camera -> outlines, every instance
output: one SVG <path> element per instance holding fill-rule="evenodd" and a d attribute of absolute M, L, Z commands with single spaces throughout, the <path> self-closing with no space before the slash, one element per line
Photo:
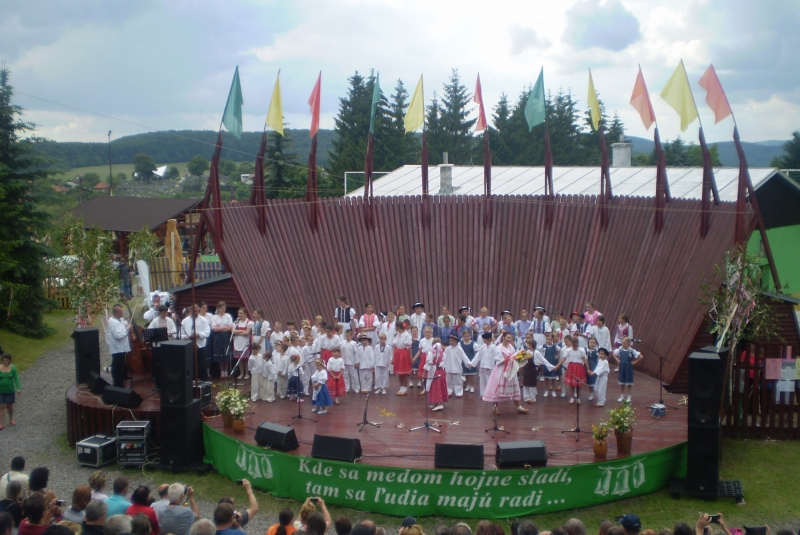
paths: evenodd
<path fill-rule="evenodd" d="M 718 514 L 716 515 L 709 515 L 709 521 L 712 523 L 719 523 L 720 515 Z"/>
<path fill-rule="evenodd" d="M 239 485 L 243 485 L 243 481 L 245 480 L 242 479 L 238 479 L 237 481 L 236 479 L 236 484 Z"/>
<path fill-rule="evenodd" d="M 186 485 L 185 487 L 184 485 L 184 495 L 187 495 L 189 491 L 190 487 L 191 486 Z"/>
<path fill-rule="evenodd" d="M 310 502 L 315 504 L 318 503 L 319 499 L 316 497 L 310 497 Z"/>
<path fill-rule="evenodd" d="M 59 507 L 63 507 L 65 504 L 65 500 L 56 500 L 55 504 Z"/>

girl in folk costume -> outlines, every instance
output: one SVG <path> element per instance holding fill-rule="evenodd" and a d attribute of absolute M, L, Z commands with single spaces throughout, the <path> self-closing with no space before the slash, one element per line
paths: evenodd
<path fill-rule="evenodd" d="M 532 323 L 529 318 L 529 314 L 527 310 L 521 310 L 521 319 L 514 323 L 516 332 L 516 343 L 517 347 L 521 348 L 525 346 L 526 340 L 526 336 L 531 327 Z"/>
<path fill-rule="evenodd" d="M 607 358 L 608 356 L 608 351 L 604 348 L 598 348 L 598 355 L 599 359 L 595 369 L 589 372 L 590 376 L 596 379 L 594 390 L 597 400 L 595 404 L 596 407 L 601 407 L 605 406 L 608 377 L 610 370 Z"/>
<path fill-rule="evenodd" d="M 459 323 L 463 318 L 463 324 L 472 331 L 473 337 L 477 337 L 480 333 L 478 329 L 478 325 L 476 324 L 475 319 L 471 314 L 471 309 L 467 306 L 461 306 L 458 311 L 458 317 Z M 460 330 L 458 334 L 461 334 Z"/>
<path fill-rule="evenodd" d="M 641 353 L 631 347 L 631 339 L 625 336 L 622 340 L 622 346 L 614 350 L 613 354 L 619 363 L 619 372 L 620 396 L 617 402 L 623 402 L 627 389 L 627 402 L 631 402 L 631 392 L 634 381 L 634 364 L 640 361 L 642 357 Z"/>
<path fill-rule="evenodd" d="M 589 333 L 592 327 L 592 326 L 585 321 L 583 315 L 577 312 L 573 312 L 572 317 L 573 321 L 569 328 L 570 328 L 570 334 L 573 338 L 577 338 L 579 347 L 586 349 L 588 348 L 588 343 Z"/>
<path fill-rule="evenodd" d="M 447 343 L 451 334 L 455 334 L 459 338 L 457 331 L 451 323 L 451 316 L 447 315 L 442 317 L 442 326 L 439 327 L 439 338 Z"/>
<path fill-rule="evenodd" d="M 266 352 L 263 357 L 262 370 L 262 375 L 265 387 L 263 392 L 259 386 L 259 394 L 261 399 L 270 403 L 275 401 L 275 396 L 276 384 L 278 377 L 278 372 L 277 367 L 273 359 L 273 352 Z"/>
<path fill-rule="evenodd" d="M 373 351 L 374 355 L 375 369 L 375 393 L 386 395 L 389 379 L 389 367 L 392 361 L 393 349 L 387 342 L 387 335 L 382 332 L 379 336 L 379 343 L 375 346 Z"/>
<path fill-rule="evenodd" d="M 475 318 L 475 322 L 480 332 L 486 332 L 484 326 L 488 324 L 490 327 L 489 332 L 494 332 L 497 325 L 497 321 L 491 316 L 489 316 L 488 308 L 484 306 L 480 309 L 480 313 L 479 317 Z"/>
<path fill-rule="evenodd" d="M 559 312 L 554 314 L 554 318 L 551 322 L 545 315 L 545 320 L 551 324 L 551 328 L 552 332 L 557 332 L 560 328 L 560 322 L 564 317 L 564 312 Z"/>
<path fill-rule="evenodd" d="M 585 312 L 583 315 L 585 321 L 588 325 L 593 326 L 597 324 L 597 318 L 602 315 L 595 307 L 594 301 L 587 301 L 585 304 Z"/>
<path fill-rule="evenodd" d="M 350 306 L 346 297 L 344 296 L 339 296 L 337 300 L 337 307 L 334 312 L 338 325 L 342 327 L 343 331 L 351 330 L 352 328 L 354 331 L 357 326 L 357 319 L 356 311 Z"/>
<path fill-rule="evenodd" d="M 269 340 L 270 326 L 269 322 L 265 320 L 263 310 L 260 308 L 256 308 L 253 312 L 252 344 L 257 344 L 265 351 L 269 349 Z"/>
<path fill-rule="evenodd" d="M 289 357 L 289 362 L 287 368 L 288 381 L 287 386 L 287 392 L 291 402 L 303 397 L 304 393 L 302 381 L 303 369 L 301 365 L 301 356 L 297 346 L 288 348 L 287 353 Z M 293 337 L 293 345 L 297 343 L 296 337 Z"/>
<path fill-rule="evenodd" d="M 226 303 L 221 301 L 217 303 L 216 313 L 210 317 L 210 324 L 212 333 L 212 362 L 218 362 L 221 370 L 227 370 L 228 366 L 227 351 L 233 329 L 233 321 L 230 315 L 226 313 Z"/>
<path fill-rule="evenodd" d="M 413 314 L 409 316 L 408 320 L 411 326 L 417 328 L 418 332 L 423 332 L 423 324 L 425 323 L 426 317 L 424 310 L 424 303 L 418 302 L 413 305 Z"/>
<path fill-rule="evenodd" d="M 461 333 L 461 338 L 459 344 L 462 350 L 470 361 L 470 366 L 462 365 L 462 375 L 465 379 L 464 386 L 464 392 L 475 392 L 474 385 L 475 378 L 478 374 L 478 369 L 471 364 L 478 350 L 478 344 L 473 341 L 471 329 L 465 328 Z"/>
<path fill-rule="evenodd" d="M 427 356 L 432 349 L 434 343 L 433 330 L 431 327 L 426 327 L 424 331 L 424 338 L 419 343 L 419 348 L 414 357 L 418 367 L 418 378 L 423 382 L 421 386 L 418 381 L 418 385 L 423 387 L 422 392 L 419 394 L 423 396 L 427 387 L 424 382 L 427 375 L 427 371 L 425 367 Z"/>
<path fill-rule="evenodd" d="M 263 375 L 263 358 L 260 343 L 253 343 L 251 346 L 251 355 L 248 361 L 248 371 L 251 377 L 251 401 L 256 402 L 259 398 L 259 394 L 264 395 L 263 393 L 266 389 L 266 379 Z"/>
<path fill-rule="evenodd" d="M 359 334 L 359 341 L 362 343 L 357 347 L 356 354 L 356 366 L 359 370 L 360 392 L 366 394 L 370 392 L 373 383 L 374 361 L 373 349 L 370 345 L 371 339 L 366 333 Z"/>
<path fill-rule="evenodd" d="M 409 321 L 410 317 L 406 312 L 405 306 L 403 305 L 398 305 L 396 308 L 396 320 L 400 322 L 404 322 Z"/>
<path fill-rule="evenodd" d="M 358 345 L 353 339 L 353 331 L 349 330 L 344 333 L 345 339 L 340 348 L 340 351 L 344 366 L 344 383 L 346 392 L 352 391 L 357 393 L 359 388 L 359 382 L 358 371 L 355 367 L 356 359 L 356 352 Z"/>
<path fill-rule="evenodd" d="M 527 360 L 520 361 L 515 358 L 516 352 L 513 335 L 506 334 L 496 357 L 495 366 L 487 383 L 483 400 L 494 404 L 493 409 L 493 414 L 501 414 L 496 404 L 506 401 L 516 401 L 518 413 L 529 413 L 528 409 L 524 408 L 521 403 L 521 397 L 519 381 L 517 374 L 521 366 L 528 364 Z"/>
<path fill-rule="evenodd" d="M 304 372 L 301 378 L 303 383 L 304 391 L 306 395 L 310 394 L 310 379 L 315 370 L 315 360 L 317 359 L 312 356 L 319 353 L 319 349 L 313 335 L 309 335 L 306 340 L 306 345 L 301 350 L 301 360 Z"/>
<path fill-rule="evenodd" d="M 590 390 L 590 394 L 588 398 L 591 402 L 595 397 L 595 386 L 597 378 L 597 375 L 593 373 L 598 364 L 599 356 L 597 345 L 597 340 L 593 337 L 589 338 L 588 347 L 586 351 L 587 361 L 587 377 L 586 384 Z"/>
<path fill-rule="evenodd" d="M 544 311 L 538 306 L 534 312 L 534 316 L 530 326 L 530 331 L 533 335 L 534 340 L 537 344 L 537 347 L 541 348 L 545 346 L 547 334 L 551 332 L 551 326 L 548 321 L 545 320 L 544 315 Z"/>
<path fill-rule="evenodd" d="M 568 335 L 571 339 L 569 326 L 566 319 L 562 317 L 559 320 L 559 328 L 553 334 L 557 336 L 554 338 L 554 342 L 563 344 Z"/>
<path fill-rule="evenodd" d="M 269 338 L 269 348 L 274 349 L 283 342 L 283 336 L 282 323 L 276 320 L 274 330 L 270 333 Z"/>
<path fill-rule="evenodd" d="M 237 319 L 234 325 L 233 331 L 233 360 L 238 363 L 239 371 L 239 376 L 246 380 L 250 378 L 250 374 L 247 371 L 247 362 L 251 353 L 250 342 L 253 326 L 253 322 L 247 318 L 246 309 L 242 307 L 238 309 Z"/>
<path fill-rule="evenodd" d="M 378 341 L 378 330 L 380 326 L 380 321 L 378 317 L 374 312 L 373 304 L 367 303 L 365 306 L 365 312 L 359 320 L 358 328 L 359 334 L 364 333 L 368 335 L 372 346 L 376 345 Z"/>
<path fill-rule="evenodd" d="M 432 411 L 438 411 L 444 408 L 444 404 L 448 399 L 447 382 L 446 384 L 442 346 L 439 338 L 433 338 L 433 344 L 425 362 L 426 382 L 425 389 L 422 391 L 428 390 L 428 402 L 430 403 Z"/>
<path fill-rule="evenodd" d="M 568 344 L 565 338 L 565 344 L 567 348 L 562 354 L 562 360 L 560 363 L 563 368 L 566 364 L 564 381 L 567 386 L 572 387 L 573 391 L 569 403 L 574 404 L 576 399 L 580 405 L 580 386 L 586 383 L 586 372 L 587 358 L 584 349 L 579 347 L 579 343 L 577 338 L 569 337 Z"/>
<path fill-rule="evenodd" d="M 418 374 L 419 372 L 419 361 L 413 357 L 419 352 L 419 346 L 420 340 L 419 331 L 417 327 L 411 327 L 410 332 L 412 339 L 411 352 L 412 374 L 417 376 L 416 386 L 420 388 L 421 384 Z M 413 378 L 411 378 L 409 386 L 413 387 L 414 383 Z"/>
<path fill-rule="evenodd" d="M 311 376 L 312 392 L 312 411 L 321 414 L 327 414 L 327 407 L 333 404 L 326 384 L 328 380 L 328 375 L 325 368 L 326 364 L 323 360 L 319 359 L 316 362 L 316 372 Z"/>
<path fill-rule="evenodd" d="M 285 399 L 288 385 L 288 373 L 287 373 L 289 358 L 286 354 L 288 349 L 288 345 L 284 343 L 278 343 L 273 351 L 273 357 L 278 374 L 277 383 L 277 394 L 280 399 Z"/>
<path fill-rule="evenodd" d="M 320 335 L 324 334 L 325 328 L 325 324 L 326 324 L 321 315 L 316 315 L 314 319 L 314 324 L 311 330 L 313 335 L 315 339 Z"/>
<path fill-rule="evenodd" d="M 405 396 L 409 387 L 410 377 L 412 369 L 411 364 L 411 352 L 412 338 L 410 333 L 406 329 L 405 323 L 398 319 L 395 327 L 396 333 L 393 342 L 394 351 L 393 360 L 393 366 L 395 374 L 399 376 L 400 389 L 395 395 Z"/>
<path fill-rule="evenodd" d="M 395 316 L 393 312 L 390 311 L 384 315 L 385 321 L 381 325 L 379 331 L 379 335 L 383 333 L 386 337 L 386 342 L 389 347 L 393 349 L 393 344 L 396 332 L 395 321 Z M 388 372 L 390 375 L 394 373 L 391 359 L 388 368 Z"/>
<path fill-rule="evenodd" d="M 555 367 L 543 357 L 542 352 L 538 349 L 535 340 L 530 332 L 526 334 L 525 345 L 525 350 L 530 356 L 530 361 L 528 365 L 522 367 L 522 392 L 525 402 L 531 404 L 536 402 L 537 393 L 537 379 L 540 366 L 547 370 L 551 370 Z"/>
<path fill-rule="evenodd" d="M 502 320 L 499 326 L 499 329 L 513 335 L 515 344 L 516 346 L 516 340 L 517 336 L 515 324 L 513 322 L 513 315 L 510 311 L 506 310 L 502 312 L 501 317 Z"/>
<path fill-rule="evenodd" d="M 440 338 L 439 326 L 434 317 L 433 313 L 426 313 L 426 320 L 423 326 L 423 333 L 426 328 L 430 328 L 432 330 L 434 338 Z"/>
<path fill-rule="evenodd" d="M 444 369 L 446 373 L 446 379 L 447 395 L 454 395 L 458 398 L 463 397 L 464 388 L 462 378 L 463 367 L 472 368 L 471 359 L 466 355 L 459 342 L 458 335 L 453 332 L 449 336 L 449 345 L 444 351 Z"/>
<path fill-rule="evenodd" d="M 326 367 L 328 374 L 327 387 L 334 400 L 334 404 L 339 405 L 339 397 L 346 394 L 344 375 L 344 364 L 339 348 L 333 350 L 332 356 L 328 361 Z"/>
<path fill-rule="evenodd" d="M 627 337 L 633 340 L 633 331 L 632 327 L 629 323 L 629 319 L 627 314 L 623 313 L 618 316 L 618 323 L 614 337 L 614 344 L 613 348 L 616 349 L 622 346 L 622 342 L 625 337 Z M 611 356 L 617 361 L 617 365 L 614 371 L 618 372 L 620 368 L 620 364 L 619 359 L 615 359 L 616 351 L 614 351 Z"/>
<path fill-rule="evenodd" d="M 326 363 L 331 356 L 333 349 L 341 347 L 342 342 L 340 338 L 334 333 L 334 329 L 332 325 L 327 325 L 325 329 L 325 335 L 318 340 L 322 360 Z"/>
<path fill-rule="evenodd" d="M 489 331 L 482 334 L 483 344 L 481 344 L 472 361 L 471 365 L 479 370 L 480 381 L 479 382 L 479 392 L 481 396 L 485 395 L 487 385 L 490 377 L 495 367 L 496 361 L 501 356 L 499 347 L 493 343 L 493 336 Z"/>
<path fill-rule="evenodd" d="M 543 372 L 543 377 L 546 381 L 546 388 L 542 397 L 548 397 L 549 394 L 556 398 L 556 392 L 553 387 L 557 387 L 560 391 L 560 370 L 555 369 L 558 365 L 560 360 L 560 347 L 554 343 L 554 338 L 551 332 L 546 335 L 546 341 L 545 346 L 541 350 L 546 361 L 551 364 L 554 368 Z"/>

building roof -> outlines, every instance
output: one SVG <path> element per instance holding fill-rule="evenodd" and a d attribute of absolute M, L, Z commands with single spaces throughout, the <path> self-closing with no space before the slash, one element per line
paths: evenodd
<path fill-rule="evenodd" d="M 189 211 L 199 203 L 199 199 L 154 198 L 109 196 L 97 196 L 88 200 L 74 209 L 72 213 L 77 218 L 82 218 L 86 229 L 97 226 L 107 231 L 126 232 L 137 232 L 146 227 L 152 231 L 167 221 Z"/>

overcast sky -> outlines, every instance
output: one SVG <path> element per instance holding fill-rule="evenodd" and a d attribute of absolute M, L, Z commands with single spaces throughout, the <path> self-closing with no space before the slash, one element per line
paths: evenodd
<path fill-rule="evenodd" d="M 629 135 L 651 137 L 628 101 L 641 63 L 663 138 L 672 139 L 680 134 L 678 117 L 658 95 L 681 58 L 685 63 L 709 141 L 730 140 L 733 124 L 730 117 L 716 126 L 697 81 L 710 63 L 714 64 L 733 108 L 744 141 L 787 139 L 800 127 L 800 4 L 797 0 L 570 0 L 480 1 L 418 0 L 168 1 L 4 0 L 0 25 L 0 59 L 9 67 L 18 105 L 26 109 L 26 118 L 38 125 L 38 134 L 58 141 L 105 141 L 109 129 L 115 138 L 152 130 L 218 128 L 235 66 L 239 66 L 245 105 L 244 129 L 261 131 L 277 71 L 281 69 L 285 118 L 291 128 L 308 128 L 310 119 L 307 101 L 318 72 L 322 71 L 322 127 L 330 129 L 353 72 L 380 71 L 383 92 L 389 94 L 400 78 L 410 92 L 424 73 L 426 104 L 457 67 L 471 94 L 479 71 L 488 115 L 504 91 L 514 103 L 525 86 L 532 85 L 543 65 L 546 90 L 571 89 L 582 108 L 586 106 L 588 71 L 591 67 L 595 86 L 611 114 L 618 110 Z M 696 141 L 698 125 L 696 120 L 681 137 Z"/>

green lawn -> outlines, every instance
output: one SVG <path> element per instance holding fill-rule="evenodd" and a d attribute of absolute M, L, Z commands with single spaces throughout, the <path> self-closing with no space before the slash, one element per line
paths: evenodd
<path fill-rule="evenodd" d="M 56 331 L 45 339 L 35 339 L 27 338 L 0 328 L 0 344 L 5 352 L 9 353 L 14 357 L 13 363 L 20 372 L 26 369 L 40 356 L 46 352 L 62 346 L 69 341 L 69 336 L 74 329 L 75 312 L 71 310 L 56 310 L 42 314 L 47 324 Z"/>
<path fill-rule="evenodd" d="M 95 173 L 99 175 L 104 182 L 108 175 L 108 165 L 106 165 L 82 167 L 71 169 L 61 174 L 53 175 L 53 178 L 64 181 L 73 179 L 75 176 L 82 175 L 89 173 Z M 112 171 L 115 176 L 121 172 L 126 174 L 129 181 L 134 171 L 134 163 L 128 164 L 112 164 Z M 175 166 L 179 168 L 180 176 L 185 176 L 187 162 L 167 163 L 162 163 L 156 162 L 157 166 L 167 165 L 169 167 Z"/>

